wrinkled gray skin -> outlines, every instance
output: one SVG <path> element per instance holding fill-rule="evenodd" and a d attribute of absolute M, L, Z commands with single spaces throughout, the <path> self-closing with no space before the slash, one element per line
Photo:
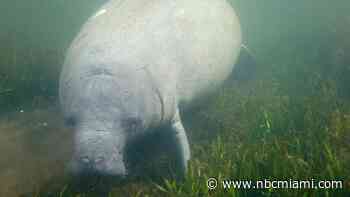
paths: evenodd
<path fill-rule="evenodd" d="M 105 4 L 88 20 L 72 43 L 67 54 L 60 80 L 60 100 L 62 109 L 66 119 L 74 128 L 75 136 L 74 154 L 70 166 L 72 173 L 78 176 L 91 173 L 110 176 L 125 176 L 129 173 L 125 163 L 125 146 L 133 139 L 139 137 L 157 127 L 168 125 L 177 144 L 178 157 L 185 172 L 190 156 L 190 151 L 188 141 L 180 117 L 179 108 L 183 111 L 199 98 L 206 96 L 218 88 L 230 74 L 239 53 L 241 42 L 241 34 L 238 19 L 229 3 L 223 0 L 113 0 Z"/>

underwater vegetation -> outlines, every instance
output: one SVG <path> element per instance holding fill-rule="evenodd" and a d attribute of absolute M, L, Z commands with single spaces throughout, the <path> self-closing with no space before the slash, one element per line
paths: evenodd
<path fill-rule="evenodd" d="M 209 106 L 198 108 L 194 114 L 185 114 L 184 123 L 188 130 L 193 155 L 187 175 L 183 181 L 158 178 L 146 180 L 134 181 L 123 186 L 117 186 L 111 191 L 110 196 L 250 196 L 348 196 L 350 192 L 350 170 L 349 166 L 350 160 L 350 103 L 348 97 L 339 95 L 336 79 L 327 79 L 321 76 L 321 71 L 317 71 L 315 66 L 312 72 L 305 71 L 303 66 L 292 68 L 297 70 L 301 79 L 305 78 L 302 84 L 287 77 L 292 72 L 275 74 L 271 79 L 268 72 L 252 83 L 243 87 L 227 86 L 221 90 L 219 95 L 211 99 Z M 257 190 L 233 189 L 226 190 L 219 187 L 215 190 L 209 190 L 206 183 L 208 177 L 214 177 L 220 180 L 228 179 L 243 180 L 311 180 L 343 180 L 343 189 L 261 189 Z M 56 192 L 40 192 L 43 188 L 38 188 L 31 196 L 99 196 L 95 194 L 71 194 L 68 185 L 63 186 Z M 296 85 L 301 89 L 296 92 L 291 91 Z"/>
<path fill-rule="evenodd" d="M 350 169 L 348 165 L 350 161 L 350 130 L 350 102 L 340 99 L 334 92 L 334 87 L 330 82 L 318 79 L 315 95 L 305 96 L 276 95 L 270 83 L 262 82 L 252 89 L 252 94 L 243 94 L 236 88 L 226 88 L 221 91 L 219 96 L 213 99 L 209 107 L 202 108 L 193 116 L 188 115 L 185 119 L 186 126 L 190 128 L 189 132 L 193 155 L 187 175 L 183 181 L 157 178 L 132 182 L 121 187 L 116 186 L 111 192 L 109 196 L 234 196 L 349 196 Z M 244 180 L 311 180 L 343 180 L 343 189 L 261 189 L 257 190 L 239 189 L 224 189 L 219 185 L 217 189 L 213 190 L 208 189 L 206 182 L 211 176 L 221 180 L 227 179 Z M 72 195 L 67 186 L 48 196 L 98 196 L 93 194 L 76 194 Z M 45 193 L 33 196 L 47 196 Z"/>

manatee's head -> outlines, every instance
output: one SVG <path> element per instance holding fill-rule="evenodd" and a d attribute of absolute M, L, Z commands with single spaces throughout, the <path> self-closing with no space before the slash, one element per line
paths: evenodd
<path fill-rule="evenodd" d="M 90 118 L 89 119 L 75 120 L 74 133 L 74 150 L 71 161 L 69 164 L 69 172 L 75 177 L 85 177 L 96 176 L 111 177 L 124 178 L 127 174 L 127 172 L 124 158 L 125 148 L 127 137 L 123 129 L 117 122 L 111 121 L 104 121 L 100 119 Z"/>
<path fill-rule="evenodd" d="M 130 128 L 135 128 L 136 121 L 130 121 L 125 112 L 128 107 L 121 108 L 121 102 L 118 98 L 118 94 L 113 80 L 109 77 L 96 77 L 96 78 L 82 82 L 81 88 L 68 94 L 74 95 L 65 100 L 64 97 L 68 93 L 63 93 L 62 105 L 65 106 L 65 112 L 67 123 L 73 128 L 74 136 L 74 141 L 72 159 L 68 166 L 68 170 L 75 178 L 94 177 L 114 177 L 117 179 L 124 178 L 128 173 L 125 160 L 126 145 L 132 133 Z M 73 101 L 68 101 L 71 97 Z"/>

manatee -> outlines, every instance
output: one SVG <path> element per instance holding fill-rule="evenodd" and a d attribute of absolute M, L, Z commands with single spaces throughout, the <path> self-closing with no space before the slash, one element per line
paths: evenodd
<path fill-rule="evenodd" d="M 239 55 L 241 44 L 241 32 L 239 20 L 234 10 L 228 2 L 224 0 L 111 0 L 104 4 L 82 27 L 68 49 L 60 77 L 59 91 L 60 103 L 66 122 L 74 128 L 74 149 L 69 167 L 70 171 L 74 176 L 97 175 L 112 177 L 126 177 L 131 173 L 126 164 L 126 148 L 131 141 L 149 135 L 159 128 L 166 128 L 173 134 L 168 137 L 174 139 L 177 152 L 174 156 L 179 161 L 181 172 L 185 173 L 190 157 L 190 148 L 185 129 L 182 123 L 180 112 L 183 113 L 199 100 L 210 95 L 223 84 L 230 74 Z"/>

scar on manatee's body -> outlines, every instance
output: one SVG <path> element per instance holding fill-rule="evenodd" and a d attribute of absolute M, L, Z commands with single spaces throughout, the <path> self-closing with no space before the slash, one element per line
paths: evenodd
<path fill-rule="evenodd" d="M 157 96 L 160 101 L 161 107 L 161 117 L 160 122 L 163 122 L 164 120 L 165 111 L 164 102 L 163 96 L 162 96 L 158 86 L 156 84 L 156 82 L 155 82 L 152 74 L 147 67 L 148 66 L 144 66 L 139 69 L 145 70 L 147 76 L 149 76 L 152 86 L 156 92 Z"/>
<path fill-rule="evenodd" d="M 102 68 L 97 67 L 91 70 L 89 70 L 87 75 L 88 77 L 91 76 L 102 75 L 113 76 L 113 75 L 109 70 L 102 67 Z"/>

